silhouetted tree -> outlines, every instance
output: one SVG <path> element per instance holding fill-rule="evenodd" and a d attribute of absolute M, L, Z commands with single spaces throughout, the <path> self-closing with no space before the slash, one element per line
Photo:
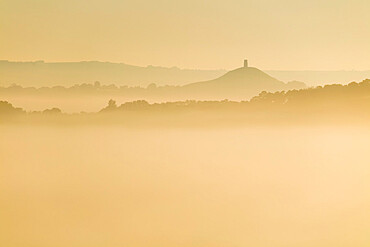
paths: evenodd
<path fill-rule="evenodd" d="M 117 108 L 117 105 L 115 100 L 111 99 L 110 99 L 108 103 L 108 108 L 113 109 L 113 108 Z"/>
<path fill-rule="evenodd" d="M 25 113 L 25 111 L 21 108 L 17 108 L 15 107 L 10 103 L 6 101 L 0 101 L 0 114 L 14 114 Z"/>
<path fill-rule="evenodd" d="M 42 112 L 45 114 L 60 114 L 62 113 L 61 109 L 57 108 L 50 108 L 52 109 L 47 109 Z"/>

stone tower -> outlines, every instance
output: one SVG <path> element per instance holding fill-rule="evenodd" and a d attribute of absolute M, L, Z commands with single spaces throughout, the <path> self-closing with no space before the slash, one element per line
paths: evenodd
<path fill-rule="evenodd" d="M 248 68 L 248 60 L 246 58 L 244 61 L 244 68 Z"/>

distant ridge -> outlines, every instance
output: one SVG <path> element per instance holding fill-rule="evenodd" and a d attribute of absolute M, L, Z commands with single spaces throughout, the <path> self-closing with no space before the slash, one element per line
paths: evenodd
<path fill-rule="evenodd" d="M 285 70 L 287 71 L 279 70 L 264 70 L 266 73 L 283 81 L 292 81 L 294 80 L 303 81 L 310 86 L 315 86 L 335 83 L 346 84 L 355 81 L 362 81 L 370 77 L 370 70 L 357 71 L 355 70 L 348 70 L 326 71 L 316 71 L 312 70 L 300 71 L 293 71 Z"/>
<path fill-rule="evenodd" d="M 101 62 L 95 61 L 69 62 L 48 63 L 43 61 L 27 62 L 13 62 L 4 60 L 0 60 L 0 86 L 6 86 L 12 84 L 18 84 L 22 86 L 33 86 L 37 87 L 50 86 L 71 86 L 75 84 L 88 83 L 94 83 L 96 80 L 103 84 L 111 84 L 133 86 L 146 86 L 151 83 L 155 83 L 158 85 L 182 85 L 186 83 L 216 78 L 224 74 L 226 70 L 202 70 L 180 69 L 176 67 L 168 68 L 165 67 L 151 66 L 144 67 L 129 65 L 122 63 Z"/>
<path fill-rule="evenodd" d="M 215 79 L 225 74 L 227 70 L 209 70 L 181 69 L 174 67 L 169 68 L 156 66 L 150 66 L 142 67 L 119 63 L 92 61 L 70 62 L 63 62 L 51 63 L 42 61 L 26 62 L 16 62 L 4 60 L 0 60 L 0 86 L 7 86 L 13 84 L 24 86 L 44 87 L 45 86 L 63 86 L 68 87 L 76 84 L 91 83 L 98 81 L 103 85 L 112 84 L 119 86 L 125 85 L 130 86 L 146 86 L 154 82 L 157 86 L 170 85 L 183 85 L 190 83 Z M 361 81 L 370 78 L 370 70 L 364 71 L 286 71 L 264 70 L 269 75 L 281 81 L 302 81 L 312 86 L 336 83 L 348 83 L 354 81 Z"/>

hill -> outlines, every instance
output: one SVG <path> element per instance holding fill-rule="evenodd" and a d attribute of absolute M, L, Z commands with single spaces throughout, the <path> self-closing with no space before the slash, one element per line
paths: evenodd
<path fill-rule="evenodd" d="M 242 67 L 226 73 L 226 74 L 216 79 L 212 80 L 188 84 L 182 87 L 188 92 L 189 96 L 202 96 L 203 99 L 206 95 L 213 99 L 223 99 L 244 100 L 247 98 L 253 97 L 263 91 L 267 91 L 271 92 L 305 88 L 307 86 L 302 82 L 293 82 L 285 83 L 274 78 L 259 69 L 252 67 Z"/>

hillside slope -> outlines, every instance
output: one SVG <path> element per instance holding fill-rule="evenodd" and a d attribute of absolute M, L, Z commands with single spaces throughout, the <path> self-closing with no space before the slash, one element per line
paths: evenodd
<path fill-rule="evenodd" d="M 216 79 L 212 80 L 188 84 L 182 87 L 191 95 L 208 96 L 213 99 L 224 98 L 230 98 L 236 100 L 242 100 L 256 95 L 263 91 L 273 92 L 278 91 L 294 89 L 301 89 L 307 86 L 301 82 L 293 82 L 285 83 L 274 78 L 254 67 L 242 67 L 226 73 L 226 74 Z"/>

